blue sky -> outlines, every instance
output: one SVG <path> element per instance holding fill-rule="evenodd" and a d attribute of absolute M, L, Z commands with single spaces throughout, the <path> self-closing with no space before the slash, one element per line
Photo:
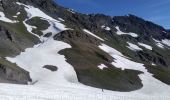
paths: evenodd
<path fill-rule="evenodd" d="M 79 12 L 88 14 L 91 13 L 102 13 L 107 15 L 116 16 L 122 15 L 133 14 L 143 18 L 147 20 L 153 21 L 155 23 L 161 25 L 166 28 L 170 29 L 170 0 L 56 0 L 57 3 L 65 7 L 67 7 Z"/>

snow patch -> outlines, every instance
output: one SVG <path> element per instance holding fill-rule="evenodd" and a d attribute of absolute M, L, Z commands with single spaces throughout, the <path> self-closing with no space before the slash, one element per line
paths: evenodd
<path fill-rule="evenodd" d="M 124 56 L 122 53 L 115 49 L 110 47 L 109 46 L 105 44 L 101 44 L 100 46 L 99 44 L 99 48 L 102 48 L 102 50 L 110 54 L 115 55 Z"/>
<path fill-rule="evenodd" d="M 108 68 L 106 65 L 102 64 L 97 67 L 102 70 L 105 68 Z"/>
<path fill-rule="evenodd" d="M 20 16 L 20 12 L 17 12 L 15 16 L 12 17 L 17 18 L 18 16 L 19 14 Z"/>
<path fill-rule="evenodd" d="M 60 18 L 57 19 L 63 22 L 66 21 L 64 19 Z"/>
<path fill-rule="evenodd" d="M 134 51 L 140 51 L 144 49 L 142 49 L 138 46 L 129 42 L 127 42 L 129 46 L 127 46 L 128 48 Z"/>
<path fill-rule="evenodd" d="M 100 41 L 104 41 L 104 40 L 93 33 L 86 29 L 83 29 L 84 32 L 89 34 L 96 38 L 102 40 Z"/>
<path fill-rule="evenodd" d="M 156 43 L 156 44 L 158 47 L 163 49 L 164 47 L 164 46 L 161 41 L 154 39 L 153 39 Z"/>
<path fill-rule="evenodd" d="M 10 18 L 5 17 L 5 14 L 2 12 L 0 12 L 0 20 L 8 23 L 17 23 L 19 21 L 8 19 Z"/>
<path fill-rule="evenodd" d="M 14 16 L 12 17 L 17 18 L 19 16 Z"/>
<path fill-rule="evenodd" d="M 139 45 L 146 48 L 147 49 L 152 50 L 152 47 L 146 44 L 142 43 L 138 43 Z"/>
<path fill-rule="evenodd" d="M 25 22 L 29 19 L 25 19 L 27 20 L 23 21 L 23 23 L 27 29 L 28 32 L 34 35 L 39 38 L 40 38 L 39 35 L 33 33 L 32 30 L 38 28 L 34 26 L 32 26 L 30 25 Z"/>
<path fill-rule="evenodd" d="M 22 13 L 18 12 L 17 13 L 16 15 L 20 15 Z"/>
<path fill-rule="evenodd" d="M 168 33 L 166 31 L 162 31 L 164 33 Z"/>
<path fill-rule="evenodd" d="M 152 66 L 156 66 L 156 64 L 155 63 L 151 63 Z"/>
<path fill-rule="evenodd" d="M 170 40 L 166 39 L 162 40 L 162 43 L 170 47 Z"/>
<path fill-rule="evenodd" d="M 102 24 L 101 28 L 107 30 L 105 31 L 110 31 L 112 29 L 110 27 L 103 25 Z"/>
<path fill-rule="evenodd" d="M 118 26 L 115 27 L 117 30 L 116 34 L 119 35 L 129 35 L 135 38 L 139 36 L 135 33 L 130 32 L 128 33 L 122 32 Z"/>

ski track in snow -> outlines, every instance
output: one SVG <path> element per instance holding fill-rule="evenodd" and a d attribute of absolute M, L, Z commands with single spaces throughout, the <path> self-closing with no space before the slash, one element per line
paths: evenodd
<path fill-rule="evenodd" d="M 144 86 L 142 89 L 130 92 L 119 92 L 104 90 L 104 92 L 100 89 L 95 88 L 84 85 L 78 82 L 76 74 L 72 66 L 68 63 L 63 55 L 58 54 L 59 51 L 66 48 L 72 48 L 69 44 L 59 41 L 54 40 L 53 37 L 56 34 L 64 30 L 67 30 L 64 25 L 48 16 L 43 14 L 39 9 L 19 3 L 17 4 L 26 6 L 25 10 L 30 14 L 29 19 L 37 16 L 47 20 L 50 24 L 50 27 L 48 29 L 41 31 L 45 34 L 52 31 L 52 36 L 48 38 L 45 38 L 41 36 L 39 37 L 43 42 L 37 45 L 32 48 L 27 49 L 19 55 L 13 58 L 7 56 L 7 60 L 11 61 L 11 62 L 15 63 L 24 69 L 30 72 L 30 75 L 34 82 L 36 82 L 35 84 L 29 85 L 4 84 L 2 82 L 0 85 L 1 86 L 0 91 L 0 99 L 3 100 L 170 100 L 169 94 L 170 92 L 169 87 L 161 82 L 152 77 L 152 75 L 144 68 L 143 64 L 137 63 L 130 60 L 118 51 L 104 44 L 100 45 L 99 48 L 110 54 L 112 57 L 116 59 L 112 64 L 119 68 L 126 69 L 132 69 L 142 71 L 145 73 L 140 75 L 139 75 L 141 79 Z M 42 68 L 45 65 L 53 65 L 59 68 L 56 72 L 51 72 L 50 70 Z M 25 24 L 29 32 L 34 27 Z M 102 68 L 107 66 L 101 64 Z"/>

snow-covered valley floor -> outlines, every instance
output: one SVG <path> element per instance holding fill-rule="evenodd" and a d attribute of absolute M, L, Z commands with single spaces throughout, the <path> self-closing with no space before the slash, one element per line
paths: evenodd
<path fill-rule="evenodd" d="M 70 86 L 64 85 L 59 85 L 55 87 L 39 87 L 32 85 L 25 86 L 23 85 L 18 85 L 4 84 L 0 84 L 1 87 L 0 92 L 0 96 L 1 100 L 170 100 L 170 99 L 169 95 L 165 96 L 166 95 L 161 95 L 153 96 L 149 94 L 143 94 L 127 92 L 125 93 L 119 92 L 115 92 L 104 90 L 104 92 L 100 89 L 93 88 L 85 86 L 78 84 L 73 84 Z"/>

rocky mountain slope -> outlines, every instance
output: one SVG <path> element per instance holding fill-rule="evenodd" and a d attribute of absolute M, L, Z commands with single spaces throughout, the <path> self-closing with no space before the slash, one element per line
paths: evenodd
<path fill-rule="evenodd" d="M 128 100 L 144 100 L 148 99 L 161 100 L 169 100 L 170 84 L 170 31 L 160 26 L 133 15 L 111 17 L 101 14 L 82 14 L 60 6 L 55 1 L 49 0 L 1 0 L 0 3 L 0 72 L 0 83 L 16 83 L 14 84 L 0 84 L 4 88 L 0 89 L 3 94 L 0 96 L 6 98 L 13 98 L 24 99 L 21 97 L 26 97 L 29 99 L 62 99 L 61 95 L 63 94 L 63 99 L 65 100 L 76 99 L 81 100 L 87 99 L 91 100 L 97 97 L 97 99 L 113 99 L 118 100 L 126 98 Z M 17 92 L 12 95 L 12 92 L 8 90 L 8 86 Z M 42 90 L 46 91 L 44 97 Z M 18 91 L 24 91 L 22 95 Z M 104 94 L 100 89 L 104 89 Z M 55 97 L 49 97 L 49 95 L 53 95 Z M 17 84 L 26 84 L 24 85 L 15 85 Z M 77 92 L 85 91 L 81 93 Z"/>

